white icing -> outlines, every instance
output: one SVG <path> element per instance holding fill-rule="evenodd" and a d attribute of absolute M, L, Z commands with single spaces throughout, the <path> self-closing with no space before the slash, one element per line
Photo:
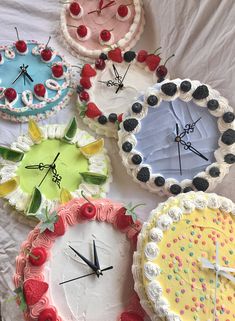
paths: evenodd
<path fill-rule="evenodd" d="M 162 294 L 162 288 L 159 282 L 155 281 L 152 281 L 148 284 L 147 289 L 147 295 L 150 300 L 154 302 L 157 301 L 158 301 Z"/>
<path fill-rule="evenodd" d="M 181 208 L 177 207 L 173 207 L 169 209 L 168 214 L 172 219 L 174 223 L 175 222 L 176 222 L 180 220 L 183 214 L 183 210 L 182 212 Z"/>
<path fill-rule="evenodd" d="M 168 301 L 164 300 L 166 299 L 161 298 L 160 300 L 156 301 L 155 306 L 155 310 L 159 317 L 163 317 L 168 315 L 169 313 L 169 305 Z"/>
<path fill-rule="evenodd" d="M 173 221 L 169 215 L 163 214 L 165 215 L 162 215 L 158 218 L 157 223 L 158 227 L 164 231 L 169 229 L 173 222 Z"/>
<path fill-rule="evenodd" d="M 157 243 L 152 242 L 148 242 L 150 243 L 147 243 L 144 251 L 145 255 L 148 259 L 152 260 L 156 258 L 159 252 L 159 250 L 156 244 Z"/>
<path fill-rule="evenodd" d="M 100 223 L 96 221 L 92 221 L 85 224 L 79 224 L 69 228 L 64 236 L 57 239 L 51 253 L 51 260 L 45 265 L 49 272 L 49 288 L 52 304 L 60 308 L 60 316 L 64 320 L 76 321 L 83 317 L 85 321 L 94 321 L 101 320 L 105 321 L 116 320 L 117 316 L 125 309 L 133 292 L 133 286 L 131 273 L 132 253 L 130 243 L 127 239 L 125 234 L 113 229 L 112 225 L 105 223 Z M 79 252 L 89 259 L 93 261 L 93 253 L 92 242 L 95 238 L 101 268 L 105 268 L 111 265 L 115 268 L 112 270 L 104 272 L 99 279 L 94 275 L 69 283 L 60 286 L 59 283 L 65 280 L 92 272 L 90 268 L 82 261 L 75 256 L 74 252 L 67 248 L 69 244 Z"/>
<path fill-rule="evenodd" d="M 191 213 L 195 208 L 194 202 L 192 200 L 184 199 L 183 199 L 181 203 L 182 205 L 183 210 L 185 214 Z"/>
<path fill-rule="evenodd" d="M 153 228 L 152 228 L 149 233 L 150 237 L 151 240 L 155 242 L 159 242 L 161 241 L 163 237 L 163 233 L 161 229 L 157 227 Z"/>
<path fill-rule="evenodd" d="M 202 210 L 206 208 L 207 204 L 207 200 L 203 195 L 201 196 L 196 197 L 194 201 L 195 203 L 195 207 L 200 210 Z"/>
<path fill-rule="evenodd" d="M 152 280 L 157 276 L 160 274 L 160 268 L 155 264 L 151 262 L 146 262 L 144 265 L 144 274 L 147 279 L 151 281 Z"/>

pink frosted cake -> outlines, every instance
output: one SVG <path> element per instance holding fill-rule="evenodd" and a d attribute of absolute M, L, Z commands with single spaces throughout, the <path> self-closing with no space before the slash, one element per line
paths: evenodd
<path fill-rule="evenodd" d="M 90 201 L 83 199 L 74 199 L 59 208 L 57 212 L 50 213 L 50 218 L 58 218 L 54 221 L 53 232 L 49 230 L 52 226 L 42 218 L 41 222 L 29 235 L 26 241 L 22 244 L 19 256 L 16 259 L 16 272 L 14 276 L 14 282 L 17 289 L 18 301 L 24 313 L 24 319 L 30 321 L 117 321 L 143 321 L 145 315 L 139 304 L 139 300 L 134 290 L 131 271 L 132 257 L 136 242 L 137 236 L 141 228 L 140 222 L 134 219 L 132 215 L 122 204 L 115 203 L 105 199 Z M 85 262 L 84 259 L 93 264 L 93 268 Z"/>
<path fill-rule="evenodd" d="M 145 21 L 142 0 L 118 0 L 114 1 L 104 0 L 97 1 L 75 0 L 64 3 L 61 15 L 61 28 L 63 36 L 72 53 L 76 56 L 80 55 L 91 58 L 97 58 L 102 52 L 106 52 L 113 48 L 119 47 L 123 50 L 127 50 L 134 46 L 139 39 L 143 31 Z"/>

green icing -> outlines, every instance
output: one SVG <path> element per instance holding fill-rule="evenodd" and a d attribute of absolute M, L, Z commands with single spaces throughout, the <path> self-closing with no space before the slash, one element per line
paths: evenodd
<path fill-rule="evenodd" d="M 54 139 L 50 140 L 46 140 L 38 145 L 34 145 L 25 155 L 16 173 L 20 176 L 20 186 L 23 191 L 29 194 L 31 194 L 35 186 L 37 186 L 41 181 L 47 170 L 45 169 L 41 171 L 37 169 L 26 169 L 25 166 L 32 165 L 37 165 L 41 162 L 45 164 L 51 164 L 58 152 L 61 152 L 56 162 L 56 167 L 58 174 L 62 176 L 61 187 L 65 188 L 71 192 L 76 190 L 81 182 L 82 179 L 79 172 L 83 172 L 88 171 L 88 160 L 80 153 L 79 149 L 76 145 L 67 143 L 63 141 Z M 41 193 L 45 195 L 48 200 L 59 199 L 60 193 L 60 189 L 52 180 L 52 173 L 49 173 L 40 187 Z"/>

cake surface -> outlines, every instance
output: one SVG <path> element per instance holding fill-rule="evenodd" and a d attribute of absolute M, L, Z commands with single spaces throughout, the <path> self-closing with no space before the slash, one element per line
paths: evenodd
<path fill-rule="evenodd" d="M 176 80 L 167 80 L 150 88 L 129 107 L 129 111 L 123 116 L 123 121 L 120 125 L 119 138 L 120 155 L 127 170 L 141 186 L 155 193 L 170 195 L 174 195 L 192 190 L 199 191 L 211 191 L 226 175 L 234 161 L 234 148 L 235 138 L 233 109 L 229 105 L 226 99 L 209 86 L 196 81 L 175 79 Z"/>
<path fill-rule="evenodd" d="M 45 45 L 39 43 L 35 41 L 27 41 L 27 51 L 23 54 L 19 53 L 14 45 L 6 46 L 0 46 L 0 53 L 1 57 L 0 62 L 1 81 L 0 92 L 0 116 L 6 119 L 19 122 L 24 122 L 31 118 L 37 119 L 37 120 L 48 117 L 65 106 L 68 102 L 73 92 L 71 85 L 71 67 L 59 53 L 50 48 L 52 55 L 51 59 L 47 61 L 42 61 L 41 52 L 45 49 Z M 27 73 L 33 81 L 26 77 L 25 82 L 22 76 L 15 80 L 22 67 L 27 62 Z M 5 91 L 9 88 L 13 88 L 17 97 L 12 100 L 6 98 Z M 55 65 L 60 66 L 62 74 L 57 78 L 53 76 L 52 67 Z M 44 85 L 43 92 L 40 97 L 35 92 L 35 86 Z"/>
<path fill-rule="evenodd" d="M 99 11 L 99 2 L 95 1 L 88 1 L 83 0 L 79 1 L 71 1 L 63 6 L 61 14 L 61 28 L 63 37 L 67 46 L 72 49 L 70 52 L 76 56 L 82 56 L 90 58 L 98 58 L 102 52 L 106 52 L 112 48 L 120 47 L 123 50 L 127 50 L 134 46 L 142 34 L 145 22 L 142 0 L 133 0 L 115 1 L 109 6 L 110 1 L 104 1 L 102 7 L 101 11 Z M 118 19 L 117 14 L 119 5 L 126 5 L 128 10 L 127 19 Z M 80 7 L 80 14 L 76 17 L 72 14 L 71 16 L 70 5 L 75 2 L 78 3 Z M 111 34 L 111 38 L 107 41 L 103 41 L 100 38 L 100 34 L 103 30 L 108 30 Z M 85 26 L 87 30 L 86 35 L 82 37 L 78 36 L 77 29 L 80 26 Z"/>
<path fill-rule="evenodd" d="M 137 251 L 134 255 L 133 271 L 135 282 L 135 288 L 140 297 L 142 305 L 152 320 L 183 321 L 196 320 L 200 321 L 231 320 L 235 318 L 234 300 L 235 262 L 234 254 L 235 248 L 234 230 L 235 222 L 235 204 L 230 200 L 215 194 L 208 194 L 200 192 L 191 192 L 184 195 L 169 198 L 165 203 L 161 203 L 156 209 L 152 211 L 149 220 L 144 225 L 138 239 Z"/>
<path fill-rule="evenodd" d="M 124 205 L 105 199 L 91 200 L 96 209 L 96 215 L 91 219 L 85 219 L 82 215 L 82 207 L 87 201 L 83 199 L 74 199 L 65 205 L 59 207 L 58 212 L 60 228 L 57 224 L 55 232 L 40 232 L 40 225 L 31 231 L 26 241 L 22 244 L 19 256 L 16 259 L 16 272 L 14 276 L 14 281 L 16 288 L 23 286 L 24 295 L 28 304 L 24 314 L 25 320 L 32 321 L 41 320 L 39 315 L 49 308 L 53 309 L 57 321 L 73 321 L 118 320 L 123 313 L 132 313 L 137 315 L 136 320 L 143 320 L 144 313 L 140 307 L 138 298 L 134 291 L 131 270 L 134 240 L 141 227 L 139 222 L 129 226 L 124 229 L 120 229 L 117 220 L 118 213 Z M 75 281 L 59 285 L 61 282 L 93 272 L 68 246 L 71 246 L 93 262 L 93 240 L 95 240 L 101 269 L 112 266 L 113 270 L 105 271 L 98 279 L 95 274 Z M 44 292 L 40 298 L 31 302 L 36 295 L 37 290 L 33 289 L 28 296 L 26 286 L 27 282 L 32 282 L 32 280 L 43 282 L 48 285 L 48 290 Z M 30 261 L 30 254 L 39 246 L 46 251 L 47 259 L 43 265 L 37 266 L 32 265 Z"/>

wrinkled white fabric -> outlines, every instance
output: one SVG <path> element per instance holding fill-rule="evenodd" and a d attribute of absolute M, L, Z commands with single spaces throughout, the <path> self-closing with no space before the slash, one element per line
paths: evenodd
<path fill-rule="evenodd" d="M 172 78 L 185 78 L 196 79 L 209 84 L 216 89 L 230 101 L 231 106 L 235 105 L 234 85 L 235 81 L 235 59 L 234 55 L 235 49 L 235 30 L 234 26 L 235 6 L 235 0 L 144 0 L 146 15 L 146 27 L 142 38 L 135 48 L 153 51 L 161 45 L 164 60 L 174 52 L 176 56 L 167 65 Z M 38 1 L 26 0 L 0 0 L 0 44 L 7 44 L 16 40 L 14 26 L 18 27 L 21 37 L 27 39 L 34 39 L 45 43 L 51 34 L 52 37 L 51 45 L 66 55 L 68 62 L 78 64 L 79 61 L 66 52 L 60 43 L 59 23 L 60 5 L 58 0 L 42 0 Z M 20 244 L 26 237 L 31 228 L 18 220 L 22 217 L 13 215 L 10 206 L 4 207 L 0 202 L 0 296 L 5 298 L 11 295 L 13 287 L 11 280 L 14 269 L 14 259 L 18 252 Z M 114 181 L 107 197 L 127 203 L 132 200 L 134 203 L 145 202 L 146 206 L 138 210 L 139 216 L 144 220 L 152 209 L 163 199 L 144 190 L 130 178 L 120 160 L 115 139 L 106 139 L 105 144 L 109 152 L 112 161 Z M 18 124 L 0 120 L 0 144 L 8 144 L 13 142 L 18 135 L 23 133 L 27 128 L 26 124 Z M 234 185 L 235 175 L 235 166 L 221 184 L 214 191 L 235 201 Z M 1 310 L 3 321 L 22 320 L 22 316 L 13 302 L 1 302 Z M 47 120 L 42 121 L 41 124 L 50 123 L 65 123 L 75 112 L 74 99 L 68 107 Z M 80 127 L 89 131 L 83 123 L 79 121 Z"/>

